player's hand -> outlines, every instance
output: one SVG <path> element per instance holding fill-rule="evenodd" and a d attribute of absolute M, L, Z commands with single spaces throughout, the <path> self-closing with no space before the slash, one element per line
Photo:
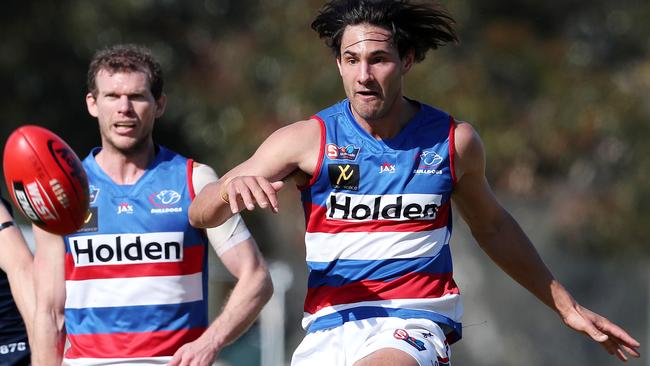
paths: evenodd
<path fill-rule="evenodd" d="M 233 214 L 240 212 L 245 208 L 251 211 L 257 206 L 261 208 L 270 208 L 273 212 L 278 213 L 279 207 L 277 193 L 284 185 L 283 181 L 269 182 L 266 178 L 259 176 L 239 176 L 229 178 L 224 182 L 221 188 L 221 196 L 223 200 L 229 203 Z"/>
<path fill-rule="evenodd" d="M 629 355 L 636 358 L 640 357 L 638 350 L 640 343 L 632 337 L 624 330 L 604 317 L 592 311 L 577 304 L 562 318 L 565 324 L 576 331 L 584 333 L 595 341 L 600 343 L 610 355 L 615 355 L 622 361 L 627 361 Z"/>
<path fill-rule="evenodd" d="M 218 353 L 218 349 L 214 345 L 200 337 L 194 341 L 184 345 L 177 350 L 174 355 L 168 366 L 210 366 L 214 361 Z"/>

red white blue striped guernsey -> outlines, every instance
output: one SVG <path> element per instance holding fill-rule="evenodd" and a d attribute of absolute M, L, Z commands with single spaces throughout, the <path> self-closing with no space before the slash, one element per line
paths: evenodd
<path fill-rule="evenodd" d="M 192 181 L 192 161 L 160 146 L 155 160 L 135 185 L 117 185 L 100 169 L 95 160 L 96 149 L 83 162 L 88 174 L 91 198 L 91 217 L 79 232 L 66 237 L 66 287 L 65 324 L 71 347 L 65 352 L 64 365 L 101 365 L 114 364 L 147 365 L 167 364 L 179 347 L 198 338 L 207 327 L 207 271 L 206 240 L 202 232 L 189 226 L 187 212 L 194 195 Z"/>
<path fill-rule="evenodd" d="M 452 264 L 449 243 L 452 228 L 450 198 L 455 180 L 453 165 L 454 153 L 453 149 L 454 123 L 452 118 L 442 111 L 420 103 L 419 111 L 396 137 L 386 140 L 376 140 L 355 122 L 347 98 L 314 116 L 321 124 L 321 159 L 311 182 L 301 192 L 306 219 L 306 253 L 309 270 L 308 289 L 304 307 L 303 327 L 309 332 L 336 327 L 346 322 L 376 317 L 423 318 L 433 320 L 445 329 L 450 344 L 460 339 L 462 307 L 459 290 L 452 277 Z"/>

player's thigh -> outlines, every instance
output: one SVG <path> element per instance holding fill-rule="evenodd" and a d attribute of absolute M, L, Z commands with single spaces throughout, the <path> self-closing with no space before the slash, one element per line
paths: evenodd
<path fill-rule="evenodd" d="M 401 350 L 390 348 L 382 348 L 368 355 L 354 363 L 353 366 L 419 366 L 418 361 L 409 354 Z"/>
<path fill-rule="evenodd" d="M 342 327 L 332 329 L 308 333 L 294 352 L 292 357 L 291 366 L 332 366 L 345 365 L 345 348 L 342 339 Z"/>
<path fill-rule="evenodd" d="M 381 324 L 379 331 L 367 339 L 364 345 L 357 353 L 357 361 L 353 366 L 366 366 L 370 365 L 389 366 L 393 365 L 434 366 L 450 366 L 449 348 L 446 342 L 446 337 L 441 328 L 431 321 L 416 319 L 403 320 L 393 319 L 380 320 Z"/>

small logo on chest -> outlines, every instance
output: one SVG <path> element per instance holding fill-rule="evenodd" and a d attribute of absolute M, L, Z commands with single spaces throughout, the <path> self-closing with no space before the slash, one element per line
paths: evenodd
<path fill-rule="evenodd" d="M 351 144 L 344 146 L 339 146 L 330 143 L 326 145 L 326 154 L 329 159 L 336 160 L 352 160 L 352 161 L 356 160 L 360 150 L 360 147 L 355 146 Z"/>
<path fill-rule="evenodd" d="M 415 174 L 435 175 L 439 175 L 443 173 L 442 169 L 439 169 L 444 160 L 443 157 L 434 151 L 428 151 L 424 150 L 426 151 L 422 151 L 418 158 L 419 158 L 419 163 L 417 168 L 412 172 Z"/>
<path fill-rule="evenodd" d="M 89 185 L 89 204 L 94 204 L 96 201 L 100 191 L 101 190 L 93 185 Z"/>
<path fill-rule="evenodd" d="M 380 165 L 380 174 L 383 173 L 395 173 L 396 171 L 396 166 L 397 165 L 386 162 L 385 162 Z"/>
<path fill-rule="evenodd" d="M 183 207 L 178 207 L 177 205 L 181 199 L 181 194 L 173 190 L 161 190 L 161 191 L 152 193 L 148 198 L 149 202 L 155 207 L 150 210 L 150 213 L 155 214 L 178 213 L 183 211 Z"/>
<path fill-rule="evenodd" d="M 331 185 L 335 189 L 343 189 L 355 191 L 359 190 L 360 173 L 358 164 L 328 164 L 328 173 Z"/>
<path fill-rule="evenodd" d="M 98 217 L 98 207 L 89 207 L 89 209 L 83 225 L 78 232 L 94 232 L 98 231 L 99 218 Z"/>
<path fill-rule="evenodd" d="M 126 202 L 123 202 L 119 204 L 117 208 L 117 213 L 121 215 L 122 214 L 133 214 L 134 212 L 133 206 Z"/>

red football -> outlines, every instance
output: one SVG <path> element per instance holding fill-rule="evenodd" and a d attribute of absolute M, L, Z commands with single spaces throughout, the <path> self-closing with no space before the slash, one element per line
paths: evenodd
<path fill-rule="evenodd" d="M 70 147 L 59 136 L 44 128 L 32 125 L 18 127 L 9 137 L 4 148 L 3 163 L 4 174 L 9 193 L 15 204 L 29 220 L 46 231 L 60 235 L 70 234 L 78 230 L 83 224 L 87 216 L 89 202 L 87 177 L 80 160 Z"/>

